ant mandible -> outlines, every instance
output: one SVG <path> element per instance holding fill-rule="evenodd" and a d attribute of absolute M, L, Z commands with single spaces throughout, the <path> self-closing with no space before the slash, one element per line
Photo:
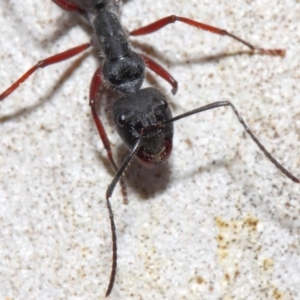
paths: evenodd
<path fill-rule="evenodd" d="M 118 18 L 120 0 L 51 0 L 64 10 L 78 12 L 90 25 L 94 32 L 92 41 L 47 58 L 39 62 L 31 68 L 27 72 L 0 95 L 0 101 L 7 97 L 32 74 L 38 69 L 66 60 L 79 54 L 92 46 L 98 51 L 103 58 L 101 65 L 96 71 L 91 81 L 89 99 L 93 119 L 109 159 L 116 173 L 106 192 L 106 202 L 109 214 L 112 237 L 112 265 L 110 278 L 106 293 L 107 297 L 111 292 L 114 284 L 117 266 L 117 245 L 116 230 L 110 200 L 116 184 L 120 181 L 125 202 L 127 197 L 125 184 L 121 177 L 132 159 L 135 155 L 144 166 L 151 167 L 164 163 L 170 155 L 172 149 L 173 123 L 178 120 L 194 114 L 224 106 L 230 106 L 246 131 L 260 149 L 278 169 L 294 182 L 299 183 L 299 179 L 284 168 L 265 148 L 258 140 L 246 124 L 233 104 L 228 101 L 215 102 L 174 117 L 173 118 L 166 97 L 157 89 L 152 87 L 141 89 L 144 80 L 146 67 L 153 71 L 171 85 L 173 95 L 177 90 L 177 81 L 160 65 L 144 54 L 138 54 L 132 50 Z M 123 96 L 115 101 L 112 110 L 113 119 L 120 136 L 129 149 L 129 153 L 120 167 L 114 161 L 108 137 L 96 110 L 97 97 L 103 82 L 116 91 L 120 92 Z M 171 15 L 129 33 L 130 37 L 148 34 L 157 31 L 174 22 L 180 22 L 215 34 L 227 36 L 248 47 L 251 51 L 261 54 L 283 56 L 286 52 L 281 49 L 267 49 L 256 47 L 227 31 L 183 17 Z"/>

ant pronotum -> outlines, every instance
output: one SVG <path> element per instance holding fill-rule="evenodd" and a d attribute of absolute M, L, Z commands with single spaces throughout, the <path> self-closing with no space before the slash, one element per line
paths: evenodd
<path fill-rule="evenodd" d="M 99 78 L 97 73 L 93 80 L 96 87 L 91 89 L 91 97 L 90 101 L 95 121 L 99 123 L 99 120 L 95 113 L 96 111 L 95 103 L 96 95 L 98 91 L 100 84 L 98 81 Z M 133 110 L 135 106 L 132 107 L 131 104 L 135 101 L 137 101 L 137 97 L 132 97 L 129 92 L 128 100 L 129 97 L 131 101 L 129 101 L 126 107 L 122 107 L 122 103 L 120 104 L 115 104 L 115 109 L 114 107 L 113 112 L 123 113 L 126 108 L 130 107 L 131 109 L 129 113 Z M 148 93 L 152 95 L 159 93 L 159 97 L 163 101 L 162 106 L 164 109 L 167 105 L 164 98 L 158 90 L 150 89 L 146 90 L 149 92 L 143 92 L 137 87 L 138 93 L 142 93 L 144 97 Z M 159 162 L 154 158 L 158 156 L 153 156 L 140 152 L 140 157 L 145 163 L 147 157 L 150 164 L 155 163 L 160 163 L 163 155 L 159 156 Z M 132 140 L 127 143 L 130 148 L 135 149 L 131 151 L 131 156 L 127 157 L 128 162 L 138 149 L 139 143 L 137 140 L 132 144 Z M 122 173 L 121 171 L 120 171 L 113 182 L 108 189 L 108 195 L 107 199 L 108 201 L 114 189 L 115 185 Z M 154 124 L 151 129 L 153 131 L 157 130 L 160 131 L 163 126 L 166 125 L 167 121 L 161 121 Z M 213 108 L 221 106 L 227 106 L 231 104 L 225 101 L 214 105 L 206 107 L 206 109 Z M 107 291 L 107 296 L 110 292 L 114 281 L 115 272 L 113 271 L 111 277 L 110 284 Z M 170 149 L 168 151 L 168 147 L 164 147 L 164 151 L 160 151 L 158 152 L 165 155 L 164 160 L 170 153 Z M 118 120 L 122 128 L 124 125 L 124 120 L 122 115 Z M 173 90 L 177 89 L 176 88 L 172 77 L 167 76 L 166 78 L 173 83 Z M 99 129 L 102 126 L 98 124 L 98 129 L 103 139 L 105 135 L 102 129 Z M 63 6 L 67 3 L 63 0 L 56 0 L 57 3 Z M 139 134 L 144 134 L 146 128 L 142 128 L 139 125 Z M 88 44 L 86 44 L 80 48 L 77 48 L 77 50 L 82 50 L 91 46 Z M 162 143 L 163 146 L 169 145 L 169 149 L 171 147 L 170 143 L 163 140 Z M 295 181 L 298 182 L 298 180 L 289 173 L 285 172 L 288 175 Z M 114 264 L 113 269 L 115 271 L 116 263 L 116 256 L 113 260 Z M 170 137 L 172 135 L 171 128 L 170 124 L 168 129 Z M 121 89 L 121 92 L 125 92 L 126 96 L 127 94 L 126 87 Z M 73 0 L 80 6 L 83 2 L 78 0 L 77 1 Z M 155 145 L 157 141 L 151 141 L 150 146 Z M 274 54 L 282 54 L 282 51 L 275 51 Z M 109 66 L 107 69 L 108 74 L 112 74 Z M 107 149 L 110 145 L 105 141 L 104 143 Z M 149 64 L 154 68 L 155 64 L 148 61 Z M 126 78 L 127 74 L 126 74 L 119 79 Z M 202 111 L 200 110 L 194 111 L 194 113 Z M 7 96 L 5 95 L 1 97 L 4 99 Z M 120 135 L 124 137 L 124 132 Z M 118 109 L 117 105 L 121 105 Z M 122 166 L 127 167 L 126 166 L 127 163 Z M 283 171 L 282 167 L 278 167 Z M 132 66 L 132 61 L 129 65 Z M 269 51 L 266 52 L 270 55 Z M 167 118 L 170 118 L 169 114 Z M 112 160 L 111 156 L 110 158 L 111 162 Z M 113 223 L 112 217 L 111 222 Z M 112 49 L 117 49 L 116 47 Z M 115 103 L 120 103 L 119 101 Z M 176 119 L 174 117 L 173 121 Z M 112 232 L 115 234 L 115 231 Z M 116 246 L 116 243 L 113 244 Z M 153 132 L 150 133 L 153 134 Z M 110 152 L 110 150 L 107 151 Z M 108 204 L 109 206 L 109 200 Z"/>

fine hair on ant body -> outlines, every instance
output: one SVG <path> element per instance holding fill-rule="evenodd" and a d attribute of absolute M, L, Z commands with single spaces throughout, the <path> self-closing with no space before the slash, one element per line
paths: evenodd
<path fill-rule="evenodd" d="M 176 94 L 178 86 L 177 81 L 161 66 L 146 55 L 134 52 L 131 48 L 126 34 L 123 30 L 119 20 L 120 0 L 51 0 L 64 10 L 71 12 L 78 12 L 93 29 L 92 41 L 47 58 L 37 63 L 0 95 L 0 101 L 6 98 L 38 69 L 66 60 L 83 52 L 93 46 L 99 54 L 101 61 L 99 68 L 95 72 L 90 84 L 89 103 L 94 122 L 107 154 L 108 158 L 116 173 L 106 192 L 106 203 L 109 215 L 112 237 L 112 265 L 109 283 L 105 295 L 108 296 L 111 292 L 114 284 L 117 267 L 117 239 L 113 213 L 110 202 L 116 184 L 120 182 L 125 203 L 127 199 L 126 187 L 122 177 L 124 171 L 128 166 L 134 156 L 144 165 L 150 168 L 163 163 L 169 158 L 172 149 L 173 127 L 174 122 L 184 118 L 204 111 L 226 106 L 230 106 L 237 118 L 254 142 L 269 160 L 284 174 L 294 182 L 299 183 L 299 180 L 279 163 L 265 148 L 258 140 L 246 124 L 234 105 L 228 101 L 219 101 L 200 107 L 177 116 L 173 117 L 168 103 L 165 96 L 156 88 L 152 87 L 146 88 L 141 88 L 145 77 L 145 69 L 148 68 L 170 84 L 172 88 L 172 93 Z M 111 146 L 102 122 L 97 113 L 97 100 L 99 91 L 104 82 L 111 88 L 123 95 L 113 103 L 112 116 L 119 135 L 129 150 L 129 153 L 119 168 L 116 164 L 112 154 Z M 128 33 L 131 37 L 153 33 L 172 23 L 184 23 L 193 27 L 219 35 L 223 35 L 231 38 L 249 48 L 253 52 L 265 55 L 284 56 L 285 51 L 281 49 L 266 49 L 254 46 L 227 31 L 180 16 L 171 15 Z"/>

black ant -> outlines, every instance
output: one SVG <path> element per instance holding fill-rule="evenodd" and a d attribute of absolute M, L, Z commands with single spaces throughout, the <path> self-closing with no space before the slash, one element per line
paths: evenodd
<path fill-rule="evenodd" d="M 172 116 L 168 103 L 164 95 L 157 89 L 152 87 L 141 89 L 144 79 L 146 66 L 172 85 L 172 93 L 175 94 L 177 90 L 177 81 L 161 66 L 144 54 L 138 54 L 132 50 L 118 18 L 120 0 L 51 0 L 64 10 L 78 12 L 90 25 L 93 29 L 94 34 L 91 42 L 76 47 L 42 60 L 30 69 L 11 86 L 0 95 L 0 100 L 4 100 L 8 96 L 36 70 L 68 59 L 81 53 L 92 46 L 96 48 L 103 60 L 93 76 L 90 87 L 89 101 L 93 118 L 109 159 L 116 173 L 106 192 L 106 201 L 109 214 L 112 236 L 112 249 L 113 255 L 111 273 L 106 295 L 110 294 L 114 284 L 117 265 L 117 242 L 115 225 L 110 200 L 117 182 L 121 182 L 124 199 L 126 201 L 126 190 L 122 177 L 124 171 L 128 166 L 133 157 L 137 157 L 141 163 L 147 167 L 152 167 L 164 163 L 170 155 L 172 149 L 173 123 L 188 116 L 223 106 L 230 106 L 246 131 L 260 149 L 278 169 L 294 182 L 299 183 L 299 179 L 284 168 L 265 148 L 253 134 L 242 118 L 233 104 L 228 101 L 215 102 L 187 112 L 175 117 Z M 124 95 L 115 101 L 112 111 L 113 119 L 120 136 L 130 151 L 120 168 L 115 163 L 108 138 L 102 123 L 97 113 L 96 107 L 99 90 L 103 83 Z M 141 28 L 131 31 L 128 35 L 135 36 L 149 34 L 177 21 L 215 34 L 227 36 L 248 47 L 251 51 L 261 54 L 283 56 L 286 52 L 281 49 L 266 49 L 255 46 L 224 30 L 183 17 L 171 15 Z"/>

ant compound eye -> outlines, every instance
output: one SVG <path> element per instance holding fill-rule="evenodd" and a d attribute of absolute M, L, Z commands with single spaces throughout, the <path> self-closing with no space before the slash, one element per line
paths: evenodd
<path fill-rule="evenodd" d="M 121 114 L 123 115 L 119 115 L 117 118 L 117 125 L 120 127 L 124 127 L 126 125 L 127 121 L 125 115 Z"/>
<path fill-rule="evenodd" d="M 168 108 L 168 103 L 165 99 L 161 99 L 161 106 L 166 109 Z"/>
<path fill-rule="evenodd" d="M 169 108 L 168 102 L 163 98 L 161 98 L 160 97 L 159 102 L 158 101 L 154 110 L 154 115 L 158 118 L 159 118 L 166 113 L 166 112 Z"/>

